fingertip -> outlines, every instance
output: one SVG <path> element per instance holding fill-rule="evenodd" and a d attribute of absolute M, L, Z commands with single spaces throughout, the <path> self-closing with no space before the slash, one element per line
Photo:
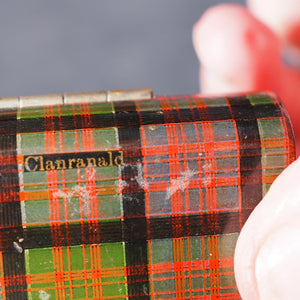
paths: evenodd
<path fill-rule="evenodd" d="M 251 91 L 245 85 L 243 87 L 239 84 L 232 78 L 229 76 L 225 76 L 221 73 L 216 72 L 213 70 L 202 66 L 199 73 L 199 81 L 201 88 L 202 93 L 205 94 L 215 95 L 224 94 L 236 94 L 244 92 L 244 93 Z"/>
<path fill-rule="evenodd" d="M 252 16 L 245 7 L 237 5 L 228 4 L 224 4 L 208 9 L 201 18 L 195 25 L 193 31 L 193 40 L 195 49 L 201 64 L 207 74 L 215 74 L 219 81 L 223 80 L 226 89 L 233 87 L 240 90 L 254 90 L 259 89 L 261 81 L 265 81 L 267 72 L 268 82 L 272 82 L 273 74 L 279 66 L 279 61 L 280 53 L 278 40 L 272 32 L 264 25 Z M 205 87 L 210 79 L 202 75 L 204 92 L 206 92 Z M 269 70 L 272 65 L 272 71 Z M 214 81 L 212 78 L 212 86 Z"/>
<path fill-rule="evenodd" d="M 245 13 L 245 7 L 227 4 L 220 5 L 209 8 L 195 25 L 193 31 L 193 40 L 195 49 L 201 64 L 208 68 L 220 70 L 224 64 L 224 58 L 226 54 L 228 57 L 232 56 L 227 54 L 231 52 L 232 43 L 234 34 L 237 29 L 236 24 L 232 24 L 232 22 L 238 15 L 238 18 Z"/>

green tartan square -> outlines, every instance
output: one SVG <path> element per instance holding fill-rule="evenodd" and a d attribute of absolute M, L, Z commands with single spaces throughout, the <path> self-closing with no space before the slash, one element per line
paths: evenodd
<path fill-rule="evenodd" d="M 95 114 L 99 115 L 103 114 L 112 113 L 113 111 L 113 104 L 109 102 L 104 102 L 106 103 L 73 104 L 55 105 L 51 107 L 51 111 L 53 112 L 53 116 L 71 116 L 78 115 L 78 116 L 82 115 L 84 111 L 87 111 L 91 114 Z M 45 114 L 45 110 L 43 107 L 39 108 L 35 107 L 23 107 L 18 110 L 18 119 L 27 119 L 44 118 Z"/>
<path fill-rule="evenodd" d="M 190 107 L 190 103 L 188 103 L 186 97 L 177 97 L 171 102 L 170 100 L 171 104 L 173 102 L 175 104 L 171 107 L 174 107 L 174 109 L 189 109 Z"/>
<path fill-rule="evenodd" d="M 45 133 L 43 132 L 40 132 L 36 133 L 30 133 L 18 134 L 19 139 L 20 141 L 20 145 L 21 145 L 20 149 L 23 155 L 30 155 L 41 154 L 45 153 Z M 58 139 L 57 134 L 55 138 L 58 143 Z"/>
<path fill-rule="evenodd" d="M 263 178 L 269 177 L 274 178 L 285 168 L 287 163 L 286 160 L 287 160 L 285 151 L 284 138 L 285 138 L 280 118 L 276 118 L 272 119 L 257 119 L 260 134 L 262 141 L 262 172 Z M 263 194 L 266 194 L 271 185 L 271 182 L 266 182 L 263 179 Z M 272 141 L 273 145 L 272 144 L 268 147 L 266 145 Z M 278 130 L 274 130 L 275 127 Z"/>
<path fill-rule="evenodd" d="M 82 147 L 82 130 L 78 130 L 78 129 L 75 131 L 71 130 L 73 131 L 65 130 L 60 132 L 62 139 L 62 147 L 65 153 L 77 151 L 79 150 L 76 150 L 76 145 L 78 149 L 83 149 L 78 147 L 79 146 L 79 140 Z M 75 133 L 76 131 L 76 135 Z"/>
<path fill-rule="evenodd" d="M 85 149 L 86 146 L 84 140 L 84 136 L 87 131 L 86 129 L 76 130 L 77 131 L 72 130 L 56 131 L 46 135 L 53 134 L 55 141 L 55 153 L 67 152 L 75 152 L 79 149 Z M 40 133 L 29 133 L 19 134 L 21 149 L 23 155 L 33 155 L 42 154 L 46 153 L 46 136 L 44 132 Z M 100 129 L 96 129 L 90 130 L 92 136 L 93 146 L 95 148 L 90 150 L 94 150 L 101 151 L 106 150 L 115 149 L 119 147 L 117 139 L 117 134 L 115 128 L 104 128 Z"/>
<path fill-rule="evenodd" d="M 22 107 L 22 108 L 17 110 L 17 118 L 20 119 L 32 119 L 41 118 L 43 119 L 45 114 L 44 109 L 39 107 Z"/>
<path fill-rule="evenodd" d="M 161 111 L 161 105 L 159 101 L 137 101 L 136 104 L 138 111 L 146 112 L 151 111 L 149 112 L 156 111 Z"/>
<path fill-rule="evenodd" d="M 251 95 L 247 95 L 247 99 L 248 98 L 250 103 L 255 107 L 256 106 L 263 105 L 274 104 L 272 96 L 267 94 L 263 95 L 261 94 L 253 94 Z"/>
<path fill-rule="evenodd" d="M 235 279 L 234 272 L 234 267 L 233 263 L 234 251 L 235 247 L 238 237 L 239 233 L 234 233 L 230 234 L 223 234 L 219 235 L 219 248 L 220 270 L 220 287 L 223 293 L 233 294 L 237 294 L 238 292 Z"/>
<path fill-rule="evenodd" d="M 119 193 L 114 195 L 102 195 L 99 199 L 98 204 L 98 208 L 99 218 L 102 220 L 106 220 L 119 219 L 121 216 L 121 205 L 122 205 Z"/>
<path fill-rule="evenodd" d="M 285 159 L 284 155 L 280 154 L 274 154 L 272 155 L 266 155 L 262 156 L 262 165 L 268 166 L 272 167 L 273 166 L 277 168 L 280 167 L 285 168 Z M 278 171 L 273 169 L 273 173 L 274 172 L 278 173 Z"/>
<path fill-rule="evenodd" d="M 61 131 L 62 139 L 62 147 L 64 150 L 64 152 L 71 152 L 80 151 L 80 149 L 84 149 L 88 146 L 89 147 L 93 146 L 93 149 L 90 149 L 91 152 L 95 150 L 100 151 L 114 149 L 118 148 L 117 135 L 115 128 L 104 128 L 100 129 L 82 129 L 74 131 Z M 86 145 L 85 142 L 85 137 L 88 131 L 91 135 L 92 144 Z"/>
<path fill-rule="evenodd" d="M 203 101 L 207 107 L 228 107 L 228 102 L 227 104 L 226 98 L 222 97 L 218 97 L 210 98 L 204 97 L 199 101 Z M 197 102 L 200 100 L 196 98 L 195 97 L 195 102 Z"/>
<path fill-rule="evenodd" d="M 22 207 L 24 210 L 23 217 L 25 217 L 25 221 L 24 219 L 23 222 L 26 222 L 27 225 L 34 225 L 49 224 L 50 222 L 50 216 L 49 201 L 47 200 L 35 200 L 33 201 L 26 201 L 24 202 L 24 206 Z"/>
<path fill-rule="evenodd" d="M 78 299 L 91 298 L 101 298 L 105 299 L 116 298 L 122 299 L 126 297 L 127 293 L 125 266 L 125 252 L 123 243 L 109 243 L 98 245 L 85 245 L 66 247 L 61 247 L 61 250 L 55 252 L 54 248 L 46 248 L 25 250 L 26 272 L 30 278 L 30 283 L 28 287 L 30 299 L 39 299 L 41 292 L 47 297 L 56 299 L 58 295 L 62 295 L 66 298 Z"/>
<path fill-rule="evenodd" d="M 59 214 L 61 222 L 72 221 L 87 220 L 92 213 L 96 214 L 100 220 L 112 220 L 119 219 L 121 215 L 121 198 L 118 191 L 119 179 L 119 172 L 117 166 L 103 168 L 97 167 L 86 169 L 56 170 L 56 182 L 52 182 L 52 189 L 49 189 L 47 182 L 47 172 L 26 172 L 22 173 L 24 185 L 25 199 L 22 209 L 23 222 L 28 226 L 36 224 L 49 224 L 51 219 L 50 216 L 50 206 L 55 202 L 59 204 Z M 90 180 L 95 181 L 93 192 L 93 197 L 90 193 Z M 32 184 L 35 182 L 41 182 L 41 178 L 45 184 Z"/>
<path fill-rule="evenodd" d="M 35 299 L 39 299 L 41 295 L 42 295 L 51 299 L 51 297 L 55 299 L 56 298 L 55 291 L 55 285 L 54 281 L 50 279 L 50 274 L 54 274 L 54 269 L 53 258 L 51 249 L 30 249 L 32 250 L 25 249 L 25 258 L 26 274 L 30 275 L 31 281 L 30 279 L 31 284 L 28 284 L 28 298 L 33 300 Z M 35 278 L 35 281 L 32 279 Z"/>
<path fill-rule="evenodd" d="M 112 102 L 104 102 L 102 103 L 91 103 L 87 104 L 89 105 L 90 114 L 93 115 L 99 115 L 113 113 L 114 111 L 114 106 Z M 70 110 L 66 109 L 67 112 L 70 112 L 68 111 Z"/>
<path fill-rule="evenodd" d="M 175 296 L 176 295 L 172 293 L 175 289 L 174 281 L 173 260 L 173 248 L 172 239 L 159 239 L 150 241 L 151 263 L 152 272 L 151 270 L 152 277 L 151 275 L 152 284 L 150 285 L 152 289 L 151 293 L 155 294 L 154 299 L 157 299 Z"/>
<path fill-rule="evenodd" d="M 101 129 L 94 129 L 92 130 L 93 136 L 94 146 L 97 151 L 115 149 L 117 149 L 119 146 L 117 134 L 117 129 L 115 128 L 105 128 Z"/>
<path fill-rule="evenodd" d="M 24 191 L 34 191 L 47 190 L 47 172 L 23 172 L 22 175 L 24 186 Z"/>
<path fill-rule="evenodd" d="M 219 240 L 219 255 L 220 259 L 227 258 L 233 258 L 234 256 L 234 251 L 235 247 L 232 246 L 235 245 L 236 245 L 239 233 L 232 233 L 230 234 L 220 234 L 218 238 Z"/>
<path fill-rule="evenodd" d="M 258 126 L 261 138 L 263 140 L 267 138 L 267 139 L 278 138 L 283 138 L 282 124 L 280 118 L 272 118 L 274 119 L 268 118 L 264 118 L 266 119 L 257 119 Z M 275 127 L 278 130 L 274 130 Z"/>

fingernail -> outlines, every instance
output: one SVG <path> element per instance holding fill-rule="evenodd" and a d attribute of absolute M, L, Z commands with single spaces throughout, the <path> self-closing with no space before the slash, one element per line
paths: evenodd
<path fill-rule="evenodd" d="M 261 299 L 299 299 L 300 291 L 299 277 L 300 267 L 300 228 L 289 226 L 285 226 L 273 232 L 265 241 L 260 249 L 256 258 L 255 271 L 258 291 Z"/>

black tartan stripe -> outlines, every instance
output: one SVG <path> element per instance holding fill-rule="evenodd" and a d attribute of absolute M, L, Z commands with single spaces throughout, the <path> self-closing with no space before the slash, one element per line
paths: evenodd
<path fill-rule="evenodd" d="M 25 259 L 23 250 L 19 243 L 24 237 L 22 225 L 21 210 L 19 195 L 19 181 L 17 159 L 17 143 L 16 139 L 17 127 L 17 115 L 16 111 L 9 111 L 4 114 L 0 112 L 0 147 L 1 159 L 4 163 L 0 164 L 0 232 L 1 236 L 0 241 L 1 248 L 3 252 L 3 270 L 4 274 L 6 299 L 21 300 L 27 300 L 27 291 L 25 263 Z M 10 247 L 6 247 L 9 243 Z"/>
<path fill-rule="evenodd" d="M 62 224 L 58 225 L 58 229 L 61 234 L 59 246 L 74 246 L 84 244 L 95 244 L 106 243 L 123 242 L 127 245 L 132 244 L 137 244 L 141 241 L 156 239 L 164 239 L 194 236 L 202 236 L 218 234 L 227 234 L 239 232 L 240 230 L 239 218 L 240 216 L 238 211 L 230 211 L 232 212 L 209 213 L 186 215 L 166 216 L 168 217 L 147 218 L 147 224 L 143 218 L 129 218 L 126 222 L 126 228 L 124 228 L 124 223 L 120 220 L 113 222 L 101 221 L 91 224 L 87 222 L 83 224 Z M 51 226 L 42 227 L 32 226 L 23 229 L 23 234 L 24 240 L 22 243 L 22 250 L 53 247 L 54 245 L 51 235 Z M 2 233 L 2 247 L 0 251 L 5 251 L 16 252 L 14 245 L 10 242 L 10 237 L 12 233 L 11 229 L 7 228 Z"/>
<path fill-rule="evenodd" d="M 243 225 L 256 205 L 259 203 L 263 196 L 262 174 L 261 153 L 261 140 L 257 120 L 257 115 L 262 116 L 265 108 L 267 107 L 261 107 L 254 109 L 247 97 L 241 97 L 227 98 L 230 105 L 230 109 L 232 114 L 232 117 L 236 124 L 239 140 L 239 154 L 240 166 L 241 188 L 241 226 Z M 273 115 L 277 117 L 277 111 L 274 105 L 268 105 L 268 111 L 264 112 L 269 114 L 267 116 Z"/>
<path fill-rule="evenodd" d="M 165 111 L 163 117 L 154 110 L 154 111 L 141 112 L 139 123 L 134 122 L 135 110 L 126 112 L 125 117 L 118 120 L 120 127 L 133 127 L 143 125 L 168 123 L 168 119 L 174 122 L 213 121 L 231 120 L 231 115 L 228 111 L 228 106 L 214 106 L 210 107 L 206 107 L 204 112 L 196 108 L 180 108 L 180 115 L 174 110 Z M 26 133 L 43 132 L 49 130 L 53 130 L 57 131 L 62 130 L 69 130 L 91 128 L 104 128 L 113 127 L 115 121 L 111 113 L 97 114 L 93 114 L 92 111 L 87 122 L 82 121 L 81 117 L 77 116 L 74 120 L 74 116 L 54 116 L 52 119 L 52 128 L 45 128 L 44 118 L 26 118 L 19 120 L 19 133 Z M 261 118 L 273 116 L 271 112 L 274 112 L 274 117 L 278 115 L 278 111 L 274 111 L 274 104 L 263 104 L 256 107 L 257 114 Z M 114 105 L 118 107 L 123 107 L 122 102 L 114 102 Z M 161 101 L 156 99 L 151 100 L 141 100 L 141 102 L 146 101 Z M 236 114 L 236 119 L 241 119 L 242 115 Z M 240 97 L 231 97 L 234 102 Z M 186 103 L 187 99 L 180 100 L 173 100 L 176 101 L 182 101 Z M 127 122 L 132 118 L 131 125 Z M 103 103 L 101 105 L 112 105 Z M 247 119 L 251 118 L 248 114 Z M 189 100 L 193 100 L 192 96 Z M 268 94 L 266 97 L 270 97 Z M 169 101 L 173 101 L 171 98 Z"/>
<path fill-rule="evenodd" d="M 145 192 L 138 179 L 140 175 L 143 176 L 143 160 L 141 148 L 140 123 L 140 117 L 134 101 L 114 102 L 115 114 L 115 122 L 118 129 L 119 143 L 124 155 L 124 166 L 121 167 L 121 176 L 123 183 L 122 188 L 123 220 L 124 228 L 123 235 L 126 241 L 125 243 L 126 265 L 128 284 L 128 293 L 129 299 L 150 299 L 149 292 L 148 255 L 148 244 L 146 235 L 137 240 L 134 236 L 137 231 L 147 233 L 147 220 L 145 214 Z"/>

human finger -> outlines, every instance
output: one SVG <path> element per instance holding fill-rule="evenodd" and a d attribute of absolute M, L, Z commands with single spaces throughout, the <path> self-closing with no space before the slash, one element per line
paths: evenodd
<path fill-rule="evenodd" d="M 276 85 L 279 79 L 280 67 L 279 61 L 280 53 L 280 46 L 277 37 L 263 24 L 255 19 L 244 6 L 226 4 L 210 8 L 194 26 L 193 35 L 194 45 L 201 64 L 201 73 L 200 80 L 201 88 L 203 93 L 218 93 L 251 91 L 255 90 L 271 88 Z M 271 73 L 270 64 L 273 68 Z"/>
<path fill-rule="evenodd" d="M 296 139 L 297 149 L 300 149 L 300 103 L 299 99 L 300 91 L 300 69 L 292 68 L 282 60 L 282 42 L 276 34 L 264 24 L 252 15 L 244 6 L 232 5 L 227 4 L 209 8 L 194 26 L 193 35 L 194 47 L 201 63 L 200 74 L 200 81 L 201 89 L 204 94 L 211 94 L 270 90 L 279 95 L 286 107 L 290 115 L 294 128 Z"/>
<path fill-rule="evenodd" d="M 250 9 L 255 16 L 266 24 L 278 35 L 288 44 L 292 45 L 300 49 L 300 0 L 278 0 L 274 2 L 273 0 L 248 0 L 248 5 Z"/>
<path fill-rule="evenodd" d="M 244 300 L 269 299 L 297 299 L 299 294 L 298 289 L 298 280 L 300 272 L 300 262 L 299 258 L 300 248 L 300 190 L 298 181 L 300 169 L 300 159 L 289 166 L 274 182 L 266 196 L 255 209 L 244 226 L 239 237 L 235 252 L 235 273 L 237 282 L 241 295 Z"/>
<path fill-rule="evenodd" d="M 299 97 L 300 93 L 300 0 L 277 0 L 276 2 L 269 0 L 248 0 L 248 5 L 252 13 L 261 21 L 272 29 L 275 34 L 281 39 L 281 45 L 280 49 L 281 53 L 280 62 L 282 66 L 280 81 L 277 88 L 273 88 L 282 99 L 290 115 L 294 128 L 296 139 L 296 147 L 299 153 L 300 145 L 300 101 Z"/>

